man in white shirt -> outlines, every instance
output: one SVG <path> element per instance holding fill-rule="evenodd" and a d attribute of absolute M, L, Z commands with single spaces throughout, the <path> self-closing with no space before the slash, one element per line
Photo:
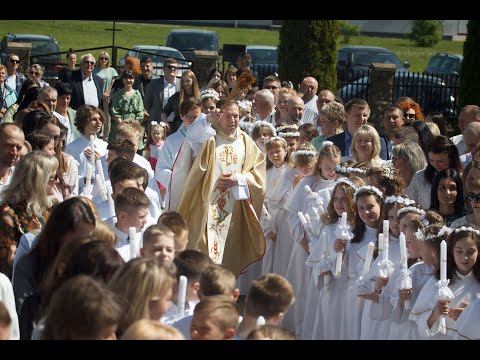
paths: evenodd
<path fill-rule="evenodd" d="M 316 94 L 318 90 L 318 82 L 315 78 L 311 77 L 306 77 L 302 82 L 299 91 L 304 103 L 304 110 L 302 118 L 302 123 L 311 123 L 316 126 L 315 121 L 318 114 L 318 111 L 316 102 L 318 98 Z"/>
<path fill-rule="evenodd" d="M 13 123 L 4 123 L 0 125 L 0 196 L 3 191 L 4 187 L 9 184 L 13 173 L 15 163 L 18 159 L 19 154 L 24 145 L 25 138 L 22 129 L 17 125 Z"/>
<path fill-rule="evenodd" d="M 5 81 L 8 86 L 16 91 L 17 95 L 19 94 L 22 85 L 25 80 L 25 76 L 17 71 L 20 63 L 19 56 L 15 54 L 8 54 L 7 59 L 5 65 L 7 68 L 7 76 Z"/>
<path fill-rule="evenodd" d="M 82 56 L 80 60 L 80 69 L 78 70 L 72 71 L 71 79 L 70 83 L 72 87 L 72 94 L 70 106 L 76 110 L 83 105 L 92 105 L 96 107 L 103 108 L 103 81 L 99 76 L 92 74 L 95 66 L 95 57 L 91 54 L 87 53 Z"/>
<path fill-rule="evenodd" d="M 263 89 L 256 92 L 253 99 L 253 107 L 254 115 L 257 120 L 265 121 L 274 125 L 278 125 L 275 120 L 275 112 L 274 107 L 275 99 L 274 95 L 272 91 L 268 89 Z"/>
<path fill-rule="evenodd" d="M 464 131 L 467 127 L 467 126 L 473 122 L 480 122 L 480 106 L 474 105 L 467 105 L 463 107 L 458 117 L 458 125 L 460 129 L 461 134 L 451 137 L 452 142 L 457 146 L 460 155 L 464 155 L 467 151 L 463 136 Z"/>

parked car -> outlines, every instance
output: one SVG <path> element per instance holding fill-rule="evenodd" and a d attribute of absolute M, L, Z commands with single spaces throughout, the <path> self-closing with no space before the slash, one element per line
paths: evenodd
<path fill-rule="evenodd" d="M 456 89 L 450 88 L 442 78 L 436 77 L 431 75 L 418 73 L 402 72 L 397 71 L 394 76 L 393 89 L 393 101 L 400 97 L 407 96 L 412 98 L 420 104 L 425 115 L 434 111 L 440 111 L 447 118 L 455 118 L 458 113 L 458 106 L 456 100 Z M 365 76 L 343 87 L 339 90 L 337 94 L 345 103 L 354 98 L 362 98 L 368 101 L 369 77 Z"/>
<path fill-rule="evenodd" d="M 53 85 L 58 81 L 58 71 L 63 67 L 58 43 L 54 37 L 48 35 L 28 34 L 15 34 L 9 33 L 3 37 L 0 43 L 0 59 L 2 64 L 5 63 L 8 53 L 8 43 L 12 42 L 31 43 L 32 45 L 30 57 L 30 64 L 38 63 L 44 67 L 44 73 L 42 79 Z M 22 68 L 22 72 L 28 70 Z"/>
<path fill-rule="evenodd" d="M 337 74 L 338 81 L 343 82 L 351 82 L 366 75 L 366 71 L 368 71 L 369 67 L 372 63 L 388 63 L 396 65 L 396 71 L 405 71 L 411 65 L 406 61 L 402 63 L 398 57 L 391 51 L 385 48 L 380 47 L 360 46 L 345 46 L 338 49 Z"/>
<path fill-rule="evenodd" d="M 272 46 L 246 45 L 246 52 L 251 54 L 252 58 L 252 62 L 250 68 L 258 73 L 259 80 L 257 79 L 260 88 L 262 87 L 264 78 L 270 75 L 278 74 L 277 47 Z"/>
<path fill-rule="evenodd" d="M 194 50 L 200 50 L 215 51 L 220 55 L 218 35 L 215 31 L 191 29 L 173 29 L 167 34 L 166 46 L 178 49 L 183 55 L 187 61 L 194 62 Z"/>
<path fill-rule="evenodd" d="M 190 68 L 191 64 L 186 60 L 181 52 L 175 48 L 163 46 L 143 45 L 135 45 L 120 59 L 119 63 L 120 67 L 124 65 L 126 57 L 130 56 L 134 56 L 140 59 L 147 56 L 152 58 L 153 67 L 154 67 L 153 73 L 159 76 L 163 75 L 163 68 L 164 60 L 168 58 L 173 58 L 177 59 L 179 69 L 177 73 L 177 77 L 180 77 L 184 70 Z"/>
<path fill-rule="evenodd" d="M 459 75 L 463 59 L 463 55 L 457 54 L 438 53 L 433 55 L 432 55 L 424 72 L 430 74 L 438 74 Z"/>

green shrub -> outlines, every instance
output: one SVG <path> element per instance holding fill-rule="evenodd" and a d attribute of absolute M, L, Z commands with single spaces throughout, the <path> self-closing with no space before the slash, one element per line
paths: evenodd
<path fill-rule="evenodd" d="M 352 36 L 359 36 L 360 34 L 360 26 L 357 24 L 352 24 L 344 20 L 340 20 L 340 33 L 343 37 L 342 43 L 349 43 Z"/>
<path fill-rule="evenodd" d="M 412 32 L 406 36 L 417 45 L 415 46 L 424 47 L 432 47 L 438 44 L 442 39 L 441 29 L 441 25 L 440 21 L 436 20 L 412 20 Z"/>
<path fill-rule="evenodd" d="M 339 35 L 339 20 L 285 20 L 280 30 L 278 51 L 279 67 L 279 72 L 281 80 L 291 80 L 295 87 L 307 76 L 311 76 L 318 80 L 319 86 L 319 90 L 324 89 L 329 89 L 335 93 L 337 80 L 336 72 L 337 54 L 337 43 Z"/>
<path fill-rule="evenodd" d="M 469 20 L 467 24 L 467 33 L 466 40 L 464 43 L 463 52 L 464 58 L 461 67 L 460 73 L 461 78 L 460 78 L 459 109 L 468 104 L 480 104 L 480 73 L 478 70 L 478 65 L 480 62 L 480 20 Z"/>

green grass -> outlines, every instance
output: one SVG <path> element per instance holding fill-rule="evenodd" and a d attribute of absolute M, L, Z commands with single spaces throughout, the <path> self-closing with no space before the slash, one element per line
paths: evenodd
<path fill-rule="evenodd" d="M 61 20 L 2 20 L 0 24 L 0 35 L 11 33 L 49 34 L 56 38 L 62 51 L 66 51 L 70 48 L 76 49 L 86 49 L 112 45 L 112 32 L 104 29 L 112 29 L 112 22 L 97 21 Z M 423 48 L 415 47 L 409 40 L 403 39 L 359 36 L 351 38 L 349 45 L 364 45 L 385 47 L 396 53 L 402 61 L 407 61 L 411 63 L 410 71 L 423 71 L 431 55 L 437 52 L 458 53 L 463 55 L 463 42 L 443 41 L 433 48 Z M 137 44 L 154 45 L 165 45 L 167 33 L 174 28 L 199 28 L 201 27 L 151 24 L 116 23 L 116 29 L 123 29 L 115 35 L 115 45 L 127 48 Z M 267 45 L 278 46 L 278 31 L 273 30 L 206 27 L 200 28 L 218 31 L 221 48 L 223 44 Z M 120 50 L 118 56 L 122 56 L 126 51 Z M 347 45 L 340 42 L 339 46 Z M 95 56 L 99 51 L 93 51 Z"/>

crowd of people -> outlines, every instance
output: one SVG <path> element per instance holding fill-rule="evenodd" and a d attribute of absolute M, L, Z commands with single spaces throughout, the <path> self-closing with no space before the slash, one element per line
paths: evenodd
<path fill-rule="evenodd" d="M 129 57 L 121 74 L 111 67 L 109 52 L 79 55 L 80 67 L 75 67 L 76 53 L 68 51 L 69 66 L 58 73 L 61 81 L 52 86 L 42 80 L 42 66 L 33 63 L 27 77 L 18 72 L 19 56 L 9 53 L 6 64 L 0 66 L 2 99 L 0 137 L 0 339 L 143 339 L 186 340 L 256 339 L 301 340 L 480 339 L 476 318 L 480 315 L 480 179 L 480 106 L 467 104 L 458 115 L 460 134 L 449 138 L 447 124 L 441 113 L 424 114 L 415 99 L 401 98 L 384 107 L 381 122 L 383 131 L 369 123 L 370 106 L 364 99 L 353 99 L 345 103 L 329 89 L 320 89 L 316 78 L 305 77 L 297 90 L 274 74 L 265 78 L 259 90 L 257 75 L 249 68 L 251 57 L 245 53 L 224 73 L 213 67 L 206 87 L 200 87 L 194 70 L 186 70 L 178 77 L 179 66 L 175 58 L 164 59 L 161 77 L 154 75 L 152 59 Z"/>

